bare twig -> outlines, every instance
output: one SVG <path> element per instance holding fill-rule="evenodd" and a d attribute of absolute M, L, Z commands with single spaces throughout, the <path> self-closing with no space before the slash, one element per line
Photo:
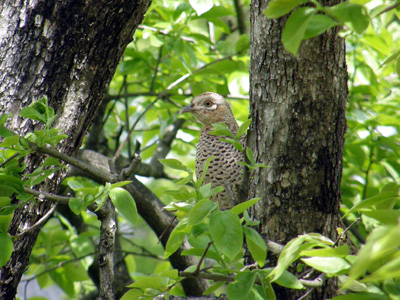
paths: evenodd
<path fill-rule="evenodd" d="M 61 196 L 46 192 L 39 191 L 25 187 L 24 186 L 24 191 L 27 193 L 31 194 L 42 199 L 44 199 L 56 202 L 64 205 L 68 205 L 68 203 L 71 198 L 69 197 Z"/>
<path fill-rule="evenodd" d="M 144 25 L 140 25 L 139 24 L 138 29 L 145 29 L 150 30 L 154 32 L 160 33 L 164 35 L 166 35 L 170 34 L 170 31 L 166 29 L 161 30 L 156 28 Z M 196 41 L 193 39 L 188 37 L 182 36 L 180 36 L 181 39 L 186 41 L 195 43 Z"/>
<path fill-rule="evenodd" d="M 213 243 L 213 241 L 210 241 L 207 246 L 204 252 L 199 261 L 195 272 L 193 273 L 199 275 L 200 274 L 201 266 L 208 251 L 210 247 Z"/>
<path fill-rule="evenodd" d="M 153 92 L 154 88 L 155 81 L 157 76 L 158 70 L 159 65 L 161 61 L 163 48 L 163 45 L 161 45 L 159 49 L 158 57 L 152 78 L 151 84 L 149 90 L 150 93 Z"/>
<path fill-rule="evenodd" d="M 158 243 L 160 243 L 160 240 L 161 242 L 164 236 L 169 230 L 169 229 L 175 221 L 177 217 L 175 216 L 174 216 L 168 225 L 163 231 L 160 235 L 158 239 Z"/>
<path fill-rule="evenodd" d="M 141 157 L 137 154 L 135 153 L 131 164 L 126 168 L 121 171 L 118 179 L 121 181 L 125 180 L 133 175 L 137 168 L 141 162 Z"/>
<path fill-rule="evenodd" d="M 399 2 L 398 2 L 394 4 L 390 6 L 389 6 L 379 13 L 376 17 L 381 15 L 389 11 L 397 8 L 400 4 Z"/>
<path fill-rule="evenodd" d="M 318 287 L 322 286 L 323 282 L 325 281 L 327 277 L 325 273 L 321 273 L 319 276 L 312 280 L 308 280 L 300 279 L 298 280 L 304 285 L 310 287 Z"/>
<path fill-rule="evenodd" d="M 216 281 L 222 281 L 231 282 L 235 281 L 235 276 L 231 275 L 214 274 L 210 273 L 202 273 L 196 274 L 189 272 L 179 272 L 179 276 L 187 278 L 198 278 L 211 280 Z"/>
<path fill-rule="evenodd" d="M 357 219 L 355 220 L 350 224 L 345 226 L 347 226 L 346 228 L 337 239 L 334 244 L 333 247 L 336 247 L 337 246 L 339 242 L 346 233 L 350 230 L 351 230 L 351 228 L 361 220 L 361 217 L 357 217 L 359 218 L 355 218 Z"/>
<path fill-rule="evenodd" d="M 14 237 L 18 238 L 22 236 L 36 228 L 42 225 L 54 212 L 57 206 L 57 203 L 55 203 L 47 213 L 40 219 L 34 224 L 30 227 L 21 232 L 14 235 Z"/>
<path fill-rule="evenodd" d="M 10 157 L 0 164 L 0 168 L 1 168 L 7 164 L 7 163 L 11 161 L 15 158 L 19 156 L 19 153 L 18 152 L 14 154 Z"/>
<path fill-rule="evenodd" d="M 85 172 L 89 173 L 95 178 L 100 179 L 100 182 L 107 182 L 114 183 L 118 180 L 113 174 L 104 172 L 99 169 L 70 156 L 64 154 L 54 149 L 47 146 L 39 147 L 32 143 L 29 144 L 33 149 L 59 159 L 80 169 Z"/>
<path fill-rule="evenodd" d="M 236 12 L 238 25 L 238 29 L 240 34 L 245 34 L 246 32 L 246 28 L 244 15 L 243 8 L 240 2 L 240 0 L 234 0 L 234 4 Z"/>

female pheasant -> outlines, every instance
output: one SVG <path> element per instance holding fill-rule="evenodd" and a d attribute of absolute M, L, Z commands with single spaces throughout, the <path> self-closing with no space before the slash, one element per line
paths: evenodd
<path fill-rule="evenodd" d="M 223 96 L 212 92 L 208 92 L 196 96 L 189 105 L 183 108 L 179 113 L 184 113 L 188 112 L 192 113 L 198 122 L 202 124 L 202 129 L 196 153 L 196 175 L 198 179 L 202 176 L 204 163 L 211 156 L 215 157 L 210 164 L 206 175 L 204 179 L 203 184 L 211 183 L 212 188 L 219 186 L 223 186 L 226 190 L 212 196 L 210 200 L 218 202 L 220 209 L 224 210 L 230 208 L 235 205 L 236 191 L 236 184 L 240 184 L 243 171 L 243 167 L 237 163 L 244 160 L 243 154 L 235 148 L 233 144 L 221 141 L 222 136 L 217 136 L 210 134 L 215 123 L 222 123 L 226 124 L 232 133 L 235 135 L 239 127 L 233 114 L 230 106 Z"/>

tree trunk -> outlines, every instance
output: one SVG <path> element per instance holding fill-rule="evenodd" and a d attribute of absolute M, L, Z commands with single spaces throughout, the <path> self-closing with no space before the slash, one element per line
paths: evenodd
<path fill-rule="evenodd" d="M 87 1 L 77 1 L 73 0 L 55 1 L 46 0 L 29 2 L 5 0 L 1 4 L 0 56 L 0 113 L 12 113 L 12 118 L 7 122 L 7 127 L 24 134 L 40 127 L 37 123 L 29 122 L 18 117 L 20 110 L 45 95 L 49 98 L 49 104 L 55 111 L 58 116 L 54 126 L 69 136 L 59 146 L 60 151 L 69 155 L 74 154 L 79 148 L 96 111 L 102 100 L 106 90 L 127 44 L 131 41 L 134 31 L 141 22 L 151 0 L 130 1 L 126 0 L 108 1 L 91 0 Z M 35 243 L 40 227 L 14 241 L 14 251 L 10 260 L 0 271 L 0 299 L 14 299 L 21 276 L 27 267 L 31 251 Z M 38 207 L 33 201 L 15 212 L 9 233 L 13 235 L 33 226 L 49 209 L 52 203 L 38 201 Z M 63 174 L 57 174 L 39 189 L 56 193 Z M 38 155 L 31 155 L 26 161 L 28 170 L 32 170 L 42 162 L 43 158 Z"/>
<path fill-rule="evenodd" d="M 251 0 L 251 73 L 250 78 L 251 94 L 250 114 L 253 122 L 249 131 L 248 144 L 254 152 L 254 158 L 270 167 L 257 169 L 251 174 L 250 185 L 250 197 L 261 197 L 262 199 L 255 208 L 254 216 L 261 221 L 260 229 L 270 240 L 283 243 L 303 233 L 317 232 L 334 239 L 338 220 L 345 125 L 345 108 L 347 96 L 347 73 L 345 59 L 345 43 L 338 35 L 339 28 L 333 29 L 322 35 L 302 43 L 299 54 L 295 57 L 284 50 L 281 41 L 281 35 L 287 18 L 269 20 L 263 13 L 268 4 L 268 0 Z M 310 299 L 328 299 L 335 293 L 335 284 L 328 281 L 323 287 L 314 291 Z M 276 287 L 277 299 L 295 299 L 304 294 L 304 291 L 296 291 Z M 320 1 L 322 5 L 332 5 L 341 2 L 340 0 Z"/>

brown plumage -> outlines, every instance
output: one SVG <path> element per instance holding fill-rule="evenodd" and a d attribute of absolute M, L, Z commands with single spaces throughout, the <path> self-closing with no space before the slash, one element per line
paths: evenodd
<path fill-rule="evenodd" d="M 207 92 L 195 97 L 190 104 L 182 109 L 181 113 L 189 112 L 193 114 L 197 121 L 202 124 L 202 130 L 197 148 L 196 157 L 196 174 L 197 178 L 201 178 L 203 171 L 203 166 L 206 160 L 211 156 L 215 157 L 211 162 L 206 176 L 202 184 L 211 183 L 212 187 L 223 186 L 226 190 L 212 196 L 210 200 L 218 202 L 220 209 L 228 209 L 235 205 L 236 191 L 235 185 L 240 183 L 243 171 L 243 167 L 237 163 L 244 160 L 243 154 L 233 146 L 235 145 L 225 142 L 219 140 L 223 137 L 210 134 L 215 123 L 225 123 L 233 134 L 236 134 L 239 127 L 233 114 L 230 106 L 223 96 L 211 92 Z"/>

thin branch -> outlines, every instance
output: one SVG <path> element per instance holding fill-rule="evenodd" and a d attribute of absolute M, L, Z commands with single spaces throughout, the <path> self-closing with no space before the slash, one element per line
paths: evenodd
<path fill-rule="evenodd" d="M 354 236 L 360 243 L 364 244 L 366 243 L 366 239 L 361 234 L 358 230 L 357 227 L 352 224 L 345 218 L 343 218 L 343 214 L 340 210 L 340 213 L 339 213 L 342 218 L 342 221 L 345 226 L 349 227 L 351 232 Z"/>
<path fill-rule="evenodd" d="M 351 232 L 351 230 L 355 224 L 357 224 L 361 219 L 361 217 L 358 217 L 357 219 L 352 222 L 352 223 L 347 225 L 346 223 L 346 227 L 347 226 L 345 230 L 342 233 L 337 239 L 334 244 L 333 247 L 336 247 L 341 239 L 342 239 L 342 235 L 343 236 L 350 230 Z M 365 241 L 364 242 L 365 244 Z"/>
<path fill-rule="evenodd" d="M 389 11 L 397 8 L 400 4 L 399 2 L 398 2 L 394 4 L 390 6 L 389 6 L 379 13 L 376 17 L 377 17 Z"/>
<path fill-rule="evenodd" d="M 152 78 L 152 79 L 149 91 L 150 93 L 153 92 L 154 88 L 155 81 L 157 76 L 159 64 L 160 64 L 162 56 L 163 45 L 161 45 L 159 49 L 158 57 Z"/>
<path fill-rule="evenodd" d="M 204 252 L 199 261 L 195 272 L 194 273 L 198 275 L 199 273 L 200 275 L 200 272 L 201 266 L 208 251 L 210 247 L 213 243 L 213 241 L 210 241 L 207 246 Z"/>
<path fill-rule="evenodd" d="M 120 96 L 123 97 L 132 97 L 149 96 L 157 96 L 158 94 L 159 93 L 151 92 L 138 92 L 136 93 L 127 93 L 123 95 Z M 105 98 L 106 101 L 110 101 L 116 99 L 118 99 L 120 95 L 106 95 Z"/>
<path fill-rule="evenodd" d="M 125 123 L 126 129 L 128 132 L 130 127 L 129 104 L 129 99 L 128 97 L 124 97 L 125 113 Z M 124 75 L 123 78 L 123 85 L 125 94 L 127 94 L 127 75 Z M 127 140 L 128 153 L 128 157 L 132 156 L 131 155 L 131 141 L 130 136 Z"/>
<path fill-rule="evenodd" d="M 246 33 L 246 27 L 244 15 L 243 8 L 240 2 L 240 0 L 233 0 L 236 12 L 237 20 L 238 24 L 238 28 L 239 32 L 241 35 Z"/>
<path fill-rule="evenodd" d="M 299 279 L 299 280 L 304 286 L 313 287 L 318 287 L 322 286 L 327 277 L 325 273 L 321 273 L 320 275 L 313 280 L 309 280 Z"/>
<path fill-rule="evenodd" d="M 109 98 L 106 96 L 103 101 L 109 102 L 107 101 L 114 99 L 115 99 L 114 104 L 113 102 L 112 106 L 108 112 L 102 123 L 102 128 L 106 122 L 111 114 L 112 110 L 113 111 L 117 101 L 121 98 L 121 94 L 123 89 L 126 84 L 126 82 L 124 81 L 121 86 L 118 92 L 118 94 L 111 99 L 107 99 Z M 124 79 L 125 81 L 125 78 Z"/>
<path fill-rule="evenodd" d="M 27 233 L 40 226 L 53 214 L 57 206 L 57 203 L 55 203 L 47 213 L 34 224 L 30 227 L 26 229 L 21 232 L 14 235 L 13 237 L 19 238 Z"/>
<path fill-rule="evenodd" d="M 96 178 L 101 179 L 100 182 L 107 182 L 114 183 L 118 180 L 114 175 L 104 172 L 97 168 L 83 162 L 77 159 L 64 154 L 54 149 L 47 146 L 40 147 L 30 142 L 30 146 L 35 150 L 49 155 L 56 158 L 60 159 L 66 163 L 74 166 L 85 172 L 90 174 Z"/>
<path fill-rule="evenodd" d="M 168 233 L 169 229 L 174 223 L 177 218 L 178 217 L 174 216 L 168 225 L 163 231 L 158 238 L 158 244 L 159 244 L 161 240 L 162 242 L 162 240 L 164 236 L 164 235 Z"/>
<path fill-rule="evenodd" d="M 31 194 L 42 199 L 53 201 L 60 204 L 67 205 L 68 205 L 68 203 L 71 198 L 69 197 L 61 196 L 54 194 L 46 192 L 39 191 L 25 187 L 24 186 L 24 191 L 27 193 Z"/>
<path fill-rule="evenodd" d="M 212 280 L 217 282 L 218 281 L 222 281 L 231 282 L 235 281 L 235 276 L 231 275 L 214 274 L 210 273 L 205 273 L 195 274 L 190 272 L 186 272 L 182 271 L 184 272 L 179 272 L 179 276 L 187 278 L 195 278 Z"/>
<path fill-rule="evenodd" d="M 138 29 L 145 29 L 150 30 L 154 32 L 160 33 L 164 35 L 169 35 L 170 33 L 170 31 L 166 29 L 161 30 L 156 28 L 144 25 L 140 25 L 139 24 Z M 188 37 L 182 36 L 180 36 L 181 39 L 190 42 L 194 43 L 197 42 L 193 39 Z"/>
<path fill-rule="evenodd" d="M 68 205 L 69 202 L 72 197 L 68 197 L 56 195 L 48 192 L 39 191 L 25 187 L 24 186 L 24 191 L 27 193 L 31 194 L 42 199 L 43 199 L 55 202 L 59 204 L 66 205 Z M 87 207 L 90 211 L 95 212 L 98 206 L 95 202 Z"/>
<path fill-rule="evenodd" d="M 142 159 L 141 158 L 138 154 L 135 153 L 132 162 L 129 166 L 130 167 L 125 168 L 121 171 L 118 179 L 121 181 L 125 180 L 133 175 L 136 170 L 141 162 Z"/>
<path fill-rule="evenodd" d="M 15 158 L 19 156 L 19 152 L 18 152 L 14 154 L 10 157 L 0 164 L 0 168 L 1 168 L 7 164 L 7 163 L 11 161 Z"/>

